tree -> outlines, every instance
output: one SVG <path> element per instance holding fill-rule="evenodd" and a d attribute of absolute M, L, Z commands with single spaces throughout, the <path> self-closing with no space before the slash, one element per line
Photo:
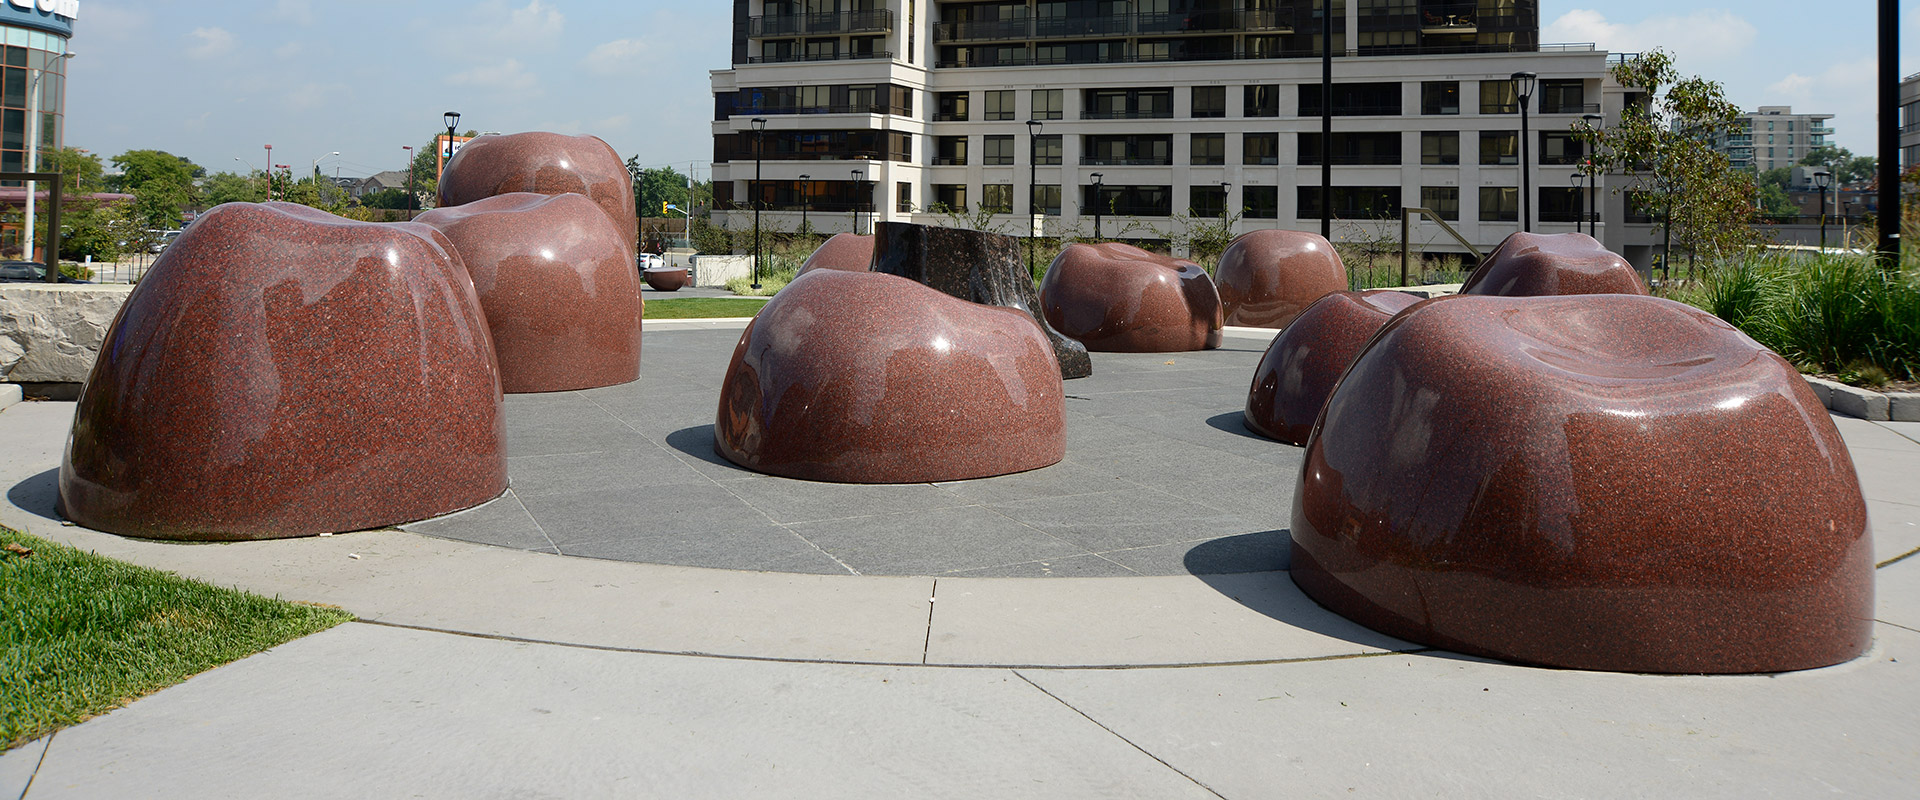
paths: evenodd
<path fill-rule="evenodd" d="M 401 210 L 407 208 L 406 193 L 404 189 L 395 189 L 391 188 L 363 194 L 360 200 L 362 206 L 371 208 Z"/>
<path fill-rule="evenodd" d="M 688 201 L 687 177 L 671 167 L 645 168 L 639 166 L 637 156 L 629 159 L 626 164 L 633 181 L 636 204 L 640 217 L 659 216 L 672 216 L 671 212 L 662 212 L 662 203 L 669 203 L 682 210 L 691 213 Z"/>
<path fill-rule="evenodd" d="M 132 150 L 113 158 L 112 163 L 123 171 L 116 181 L 122 190 L 135 195 L 135 215 L 151 228 L 172 229 L 179 224 L 181 211 L 194 201 L 194 177 L 205 172 L 186 158 L 155 150 Z"/>
<path fill-rule="evenodd" d="M 1798 205 L 1793 202 L 1789 194 L 1791 172 L 1790 168 L 1777 168 L 1760 172 L 1756 179 L 1762 211 L 1765 216 L 1776 218 L 1797 216 L 1800 212 Z"/>
<path fill-rule="evenodd" d="M 1855 156 L 1846 148 L 1830 145 L 1823 145 L 1812 150 L 1798 162 L 1799 165 L 1827 167 L 1833 173 L 1834 185 L 1852 184 L 1874 180 L 1877 169 L 1877 159 L 1870 156 Z"/>
<path fill-rule="evenodd" d="M 244 176 L 229 172 L 219 172 L 208 177 L 201 188 L 202 202 L 209 207 L 231 202 L 261 202 L 265 200 L 265 185 L 266 179 L 264 173 L 256 171 Z"/>
<path fill-rule="evenodd" d="M 1711 139 L 1733 133 L 1742 111 L 1726 99 L 1720 84 L 1695 76 L 1681 79 L 1666 51 L 1656 49 L 1610 67 L 1611 74 L 1620 85 L 1643 92 L 1640 102 L 1628 102 L 1618 123 L 1606 129 L 1575 125 L 1572 133 L 1586 144 L 1600 170 L 1627 175 L 1640 213 L 1655 215 L 1676 244 L 1712 260 L 1758 240 L 1752 227 L 1756 190 L 1753 173 L 1732 168 L 1726 155 L 1712 149 Z"/>

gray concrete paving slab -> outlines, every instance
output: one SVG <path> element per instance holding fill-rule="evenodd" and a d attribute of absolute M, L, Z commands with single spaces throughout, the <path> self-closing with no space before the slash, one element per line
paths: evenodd
<path fill-rule="evenodd" d="M 1851 451 L 1866 448 L 1910 452 L 1920 451 L 1920 443 L 1903 435 L 1894 425 L 1920 425 L 1920 423 L 1898 423 L 1876 422 L 1838 414 L 1830 414 Z"/>
<path fill-rule="evenodd" d="M 53 736 L 48 736 L 0 753 L 0 798 L 16 799 L 24 797 L 34 776 L 40 765 L 42 757 Z"/>
<path fill-rule="evenodd" d="M 1039 532 L 986 506 L 970 505 L 789 525 L 791 530 L 861 575 L 937 575 L 950 572 L 1091 555 L 1089 550 Z"/>
<path fill-rule="evenodd" d="M 406 531 L 432 536 L 441 536 L 443 531 L 458 531 L 458 540 L 523 550 L 558 552 L 554 543 L 544 532 L 510 488 L 504 495 L 483 505 L 453 514 L 405 526 Z"/>
<path fill-rule="evenodd" d="M 1900 626 L 1920 632 L 1920 556 L 1891 563 L 1876 570 L 1875 592 L 1876 606 L 1876 618 L 1882 622 Z"/>
<path fill-rule="evenodd" d="M 1881 422 L 1877 425 L 1899 434 L 1913 442 L 1920 445 L 1920 422 Z"/>
<path fill-rule="evenodd" d="M 1885 450 L 1870 447 L 1852 451 L 1863 494 L 1867 499 L 1920 507 L 1920 448 L 1909 451 Z"/>
<path fill-rule="evenodd" d="M 1201 676 L 1184 670 L 1021 670 L 1022 675 L 1114 732 L 1226 797 L 1718 797 L 1911 796 L 1920 755 L 1920 633 L 1878 625 L 1880 648 L 1867 657 L 1834 668 L 1768 676 L 1649 676 L 1525 668 L 1429 653 L 1270 665 L 1207 668 Z"/>
<path fill-rule="evenodd" d="M 1209 798 L 1215 796 L 1005 670 L 937 670 L 755 662 L 622 653 L 486 640 L 349 624 L 218 669 L 59 734 L 39 771 L 30 800 L 115 797 L 698 797 Z"/>
<path fill-rule="evenodd" d="M 1889 502 L 1868 500 L 1869 519 L 1874 538 L 1875 562 L 1880 563 L 1904 556 L 1920 549 L 1920 507 Z"/>

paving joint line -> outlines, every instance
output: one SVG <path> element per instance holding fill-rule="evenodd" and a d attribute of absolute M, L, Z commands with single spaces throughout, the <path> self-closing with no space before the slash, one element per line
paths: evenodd
<path fill-rule="evenodd" d="M 1916 633 L 1920 633 L 1920 629 L 1876 618 L 1874 621 L 1880 624 L 1884 624 L 1889 626 Z"/>
<path fill-rule="evenodd" d="M 1880 569 L 1900 562 L 1908 559 L 1920 553 L 1920 546 L 1911 550 L 1882 562 L 1875 564 L 1875 570 Z"/>
<path fill-rule="evenodd" d="M 936 607 L 939 578 L 933 577 L 928 604 L 928 614 L 926 628 L 926 635 L 923 641 L 922 665 L 927 665 L 930 649 L 930 643 L 933 626 L 933 620 Z"/>
<path fill-rule="evenodd" d="M 50 751 L 53 740 L 60 732 L 57 730 L 48 734 L 39 757 L 36 761 L 35 765 L 20 793 L 16 800 L 25 800 L 31 788 L 44 764 L 47 755 Z"/>
<path fill-rule="evenodd" d="M 1112 736 L 1218 798 L 1228 800 L 1219 791 L 1163 759 L 1036 683 L 1018 670 L 1013 670 L 1013 674 L 1021 680 Z"/>

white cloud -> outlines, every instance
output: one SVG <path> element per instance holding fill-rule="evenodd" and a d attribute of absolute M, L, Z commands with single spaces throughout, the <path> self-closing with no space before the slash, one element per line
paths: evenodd
<path fill-rule="evenodd" d="M 1877 68 L 1877 56 L 1867 55 L 1857 59 L 1837 63 L 1815 74 L 1791 73 L 1766 87 L 1767 104 L 1792 105 L 1797 113 L 1828 113 L 1836 115 L 1830 124 L 1835 130 L 1856 136 L 1863 131 L 1871 131 L 1876 120 L 1876 84 L 1872 78 Z M 1872 139 L 1870 132 L 1865 138 L 1870 143 Z"/>
<path fill-rule="evenodd" d="M 309 0 L 278 0 L 273 13 L 273 17 L 302 25 L 312 25 L 314 17 Z"/>
<path fill-rule="evenodd" d="M 581 66 L 592 73 L 605 76 L 617 75 L 630 72 L 651 49 L 647 43 L 637 39 L 618 39 L 597 46 L 581 59 Z"/>
<path fill-rule="evenodd" d="M 526 7 L 512 10 L 509 14 L 509 29 L 520 35 L 541 38 L 557 37 L 564 29 L 564 18 L 558 9 L 537 0 L 531 0 Z"/>
<path fill-rule="evenodd" d="M 1703 63 L 1724 61 L 1741 55 L 1757 39 L 1757 29 L 1743 18 L 1726 9 L 1704 9 L 1681 16 L 1651 16 L 1635 22 L 1612 22 L 1601 11 L 1573 8 L 1541 29 L 1542 42 L 1592 42 L 1602 49 L 1613 52 L 1643 52 L 1658 48 L 1674 53 L 1677 60 L 1683 58 L 1697 71 Z"/>
<path fill-rule="evenodd" d="M 485 63 L 448 76 L 445 82 L 457 86 L 468 86 L 491 90 L 525 91 L 534 87 L 538 81 L 518 60 L 508 59 L 504 61 Z"/>
<path fill-rule="evenodd" d="M 197 42 L 187 48 L 187 56 L 197 60 L 204 60 L 219 57 L 232 51 L 234 46 L 234 36 L 223 28 L 213 28 L 196 28 L 188 34 L 189 38 Z"/>

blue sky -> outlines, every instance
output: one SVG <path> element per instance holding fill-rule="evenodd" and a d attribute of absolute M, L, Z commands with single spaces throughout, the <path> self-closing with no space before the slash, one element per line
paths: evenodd
<path fill-rule="evenodd" d="M 596 134 L 648 165 L 701 165 L 710 157 L 708 71 L 728 67 L 731 2 L 703 0 L 84 0 L 72 47 L 67 144 L 109 156 L 135 148 L 168 150 L 215 171 L 261 167 L 270 142 L 276 162 L 304 171 L 317 158 L 327 174 L 360 175 L 405 166 L 404 145 L 425 143 L 446 109 L 463 112 L 461 127 L 490 131 L 548 130 Z M 1869 0 L 1706 2 L 1682 0 L 1544 0 L 1543 42 L 1591 41 L 1616 52 L 1668 48 L 1684 71 L 1722 82 L 1735 102 L 1749 109 L 1764 103 L 1835 114 L 1836 142 L 1861 154 L 1873 152 L 1874 3 Z M 1920 0 L 1902 0 L 1902 75 L 1920 71 Z"/>

